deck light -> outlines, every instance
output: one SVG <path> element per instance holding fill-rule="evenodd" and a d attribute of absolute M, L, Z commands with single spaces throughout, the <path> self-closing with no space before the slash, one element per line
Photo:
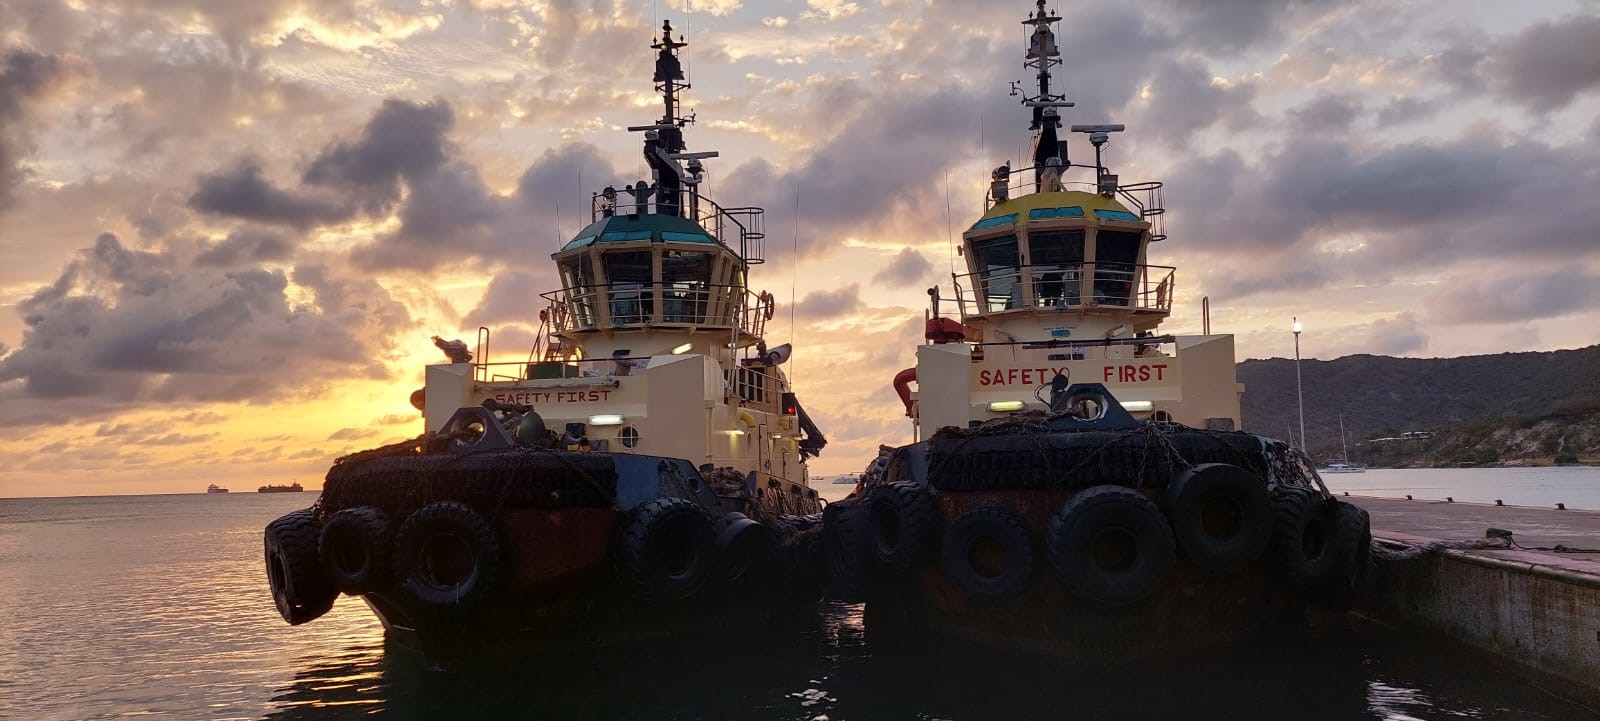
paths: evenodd
<path fill-rule="evenodd" d="M 1009 412 L 1017 412 L 1024 409 L 1024 402 L 1019 400 L 1011 400 L 1009 401 L 997 401 L 989 403 L 987 407 L 990 412 L 998 413 Z"/>
<path fill-rule="evenodd" d="M 673 348 L 671 353 L 675 355 L 688 353 L 692 348 L 692 343 L 687 342 Z"/>
<path fill-rule="evenodd" d="M 1149 401 L 1125 401 L 1120 403 L 1126 411 L 1133 412 L 1145 412 L 1153 410 L 1153 402 Z"/>
<path fill-rule="evenodd" d="M 596 426 L 614 426 L 623 424 L 623 417 L 618 414 L 601 414 L 590 416 L 588 420 L 589 425 Z"/>
<path fill-rule="evenodd" d="M 731 436 L 741 436 L 745 435 L 745 431 L 740 429 L 732 429 L 723 432 Z"/>

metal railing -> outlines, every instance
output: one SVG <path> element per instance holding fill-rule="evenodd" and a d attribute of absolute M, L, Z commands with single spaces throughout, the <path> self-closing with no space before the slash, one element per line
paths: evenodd
<path fill-rule="evenodd" d="M 1116 195 L 1123 199 L 1138 218 L 1151 223 L 1152 241 L 1164 240 L 1167 236 L 1164 232 L 1164 201 L 1162 195 L 1163 182 L 1148 181 L 1117 186 Z M 1010 175 L 1023 180 L 1013 184 L 1008 180 L 1008 196 L 1014 198 L 1035 192 L 1034 172 L 1036 165 L 1012 170 Z M 1067 181 L 1063 172 L 1062 188 L 1093 193 L 1099 193 L 1099 183 L 1086 181 Z M 986 211 L 994 205 L 992 194 L 986 189 L 984 205 Z M 1094 166 L 1074 164 L 1063 170 L 1074 168 L 1094 170 Z"/>
<path fill-rule="evenodd" d="M 770 295 L 759 295 L 740 286 L 666 283 L 614 283 L 549 291 L 541 294 L 550 304 L 545 316 L 552 333 L 598 329 L 602 327 L 655 326 L 708 328 L 734 328 L 743 334 L 759 338 L 763 335 L 765 322 L 772 312 L 774 302 Z"/>
<path fill-rule="evenodd" d="M 764 263 L 764 209 L 757 207 L 742 207 L 724 208 L 707 197 L 686 189 L 676 193 L 676 201 L 671 197 L 654 197 L 658 191 L 652 190 L 651 196 L 640 200 L 627 190 L 610 193 L 600 192 L 592 195 L 591 222 L 610 216 L 654 213 L 684 217 L 702 226 L 719 242 L 731 249 L 737 248 L 737 252 L 746 263 L 752 265 Z"/>
<path fill-rule="evenodd" d="M 1175 287 L 1175 267 L 1165 266 L 1088 262 L 1084 263 L 1026 265 L 955 276 L 956 303 L 963 319 L 970 316 L 1025 309 L 1060 309 L 1102 307 L 1121 307 L 1141 311 L 1170 312 Z"/>

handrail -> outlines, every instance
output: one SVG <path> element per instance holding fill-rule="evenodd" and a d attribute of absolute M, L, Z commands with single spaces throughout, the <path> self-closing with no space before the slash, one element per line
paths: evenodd
<path fill-rule="evenodd" d="M 1168 266 L 1083 262 L 1060 264 L 1033 264 L 954 275 L 955 300 L 964 321 L 967 317 L 1013 310 L 1036 309 L 1060 310 L 1099 307 L 1119 307 L 1139 311 L 1170 312 L 1175 288 L 1175 267 Z"/>
<path fill-rule="evenodd" d="M 1163 215 L 1165 211 L 1161 190 L 1164 184 L 1159 181 L 1146 181 L 1117 186 L 1117 195 L 1134 208 L 1135 214 L 1141 219 L 1152 223 L 1152 241 L 1165 240 Z M 1029 166 L 1009 171 L 1011 176 L 1024 175 L 1028 180 L 1014 185 L 1007 184 L 1008 197 L 1015 198 L 1034 193 L 1033 172 L 1041 166 Z M 1073 164 L 1063 168 L 1062 188 L 1081 189 L 1087 192 L 1098 193 L 1099 187 L 1097 182 L 1087 181 L 1068 181 L 1064 172 L 1074 168 L 1093 170 L 1095 166 Z M 994 206 L 991 191 L 985 191 L 984 207 L 986 211 Z"/>
<path fill-rule="evenodd" d="M 739 285 L 711 285 L 700 283 L 618 283 L 587 285 L 544 292 L 540 295 L 551 304 L 545 315 L 549 320 L 551 333 L 594 330 L 604 327 L 654 327 L 735 328 L 742 334 L 757 339 L 763 336 L 765 323 L 774 310 L 774 299 L 768 294 L 757 294 Z"/>
<path fill-rule="evenodd" d="M 731 249 L 737 245 L 739 255 L 749 266 L 764 263 L 764 209 L 752 206 L 724 208 L 709 198 L 691 189 L 677 191 L 678 202 L 663 202 L 661 197 L 637 199 L 624 189 L 608 196 L 605 192 L 593 193 L 591 200 L 591 222 L 616 215 L 662 214 L 683 217 L 704 227 L 718 242 Z"/>

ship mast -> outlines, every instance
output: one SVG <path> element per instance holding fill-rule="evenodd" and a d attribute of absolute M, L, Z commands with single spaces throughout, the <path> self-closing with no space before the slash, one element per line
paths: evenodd
<path fill-rule="evenodd" d="M 687 153 L 683 128 L 694 121 L 694 114 L 682 115 L 680 92 L 689 88 L 677 51 L 688 44 L 681 35 L 674 41 L 670 20 L 663 22 L 661 37 L 650 46 L 658 52 L 653 78 L 656 91 L 663 95 L 663 116 L 653 125 L 628 127 L 630 131 L 645 132 L 644 158 L 651 169 L 657 214 L 699 218 L 699 195 L 693 190 L 701 181 L 704 170 L 701 159 L 717 157 L 717 152 Z M 688 200 L 687 212 L 683 209 L 686 195 Z"/>
<path fill-rule="evenodd" d="M 1073 107 L 1074 103 L 1065 100 L 1065 96 L 1052 92 L 1050 87 L 1051 69 L 1063 64 L 1052 26 L 1062 18 L 1045 9 L 1045 0 L 1037 0 L 1037 12 L 1021 23 L 1033 28 L 1024 67 L 1036 70 L 1037 94 L 1030 96 L 1022 93 L 1018 83 L 1013 83 L 1012 95 L 1023 95 L 1022 104 L 1033 109 L 1030 129 L 1033 133 L 1033 157 L 1035 192 L 1057 189 L 1048 185 L 1058 184 L 1060 175 L 1068 165 L 1067 144 L 1059 138 L 1058 131 L 1061 126 L 1058 108 Z"/>

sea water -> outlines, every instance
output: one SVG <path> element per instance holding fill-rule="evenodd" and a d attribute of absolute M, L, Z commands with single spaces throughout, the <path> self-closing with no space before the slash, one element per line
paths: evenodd
<path fill-rule="evenodd" d="M 770 632 L 741 643 L 630 647 L 591 656 L 461 669 L 438 669 L 405 649 L 385 649 L 381 627 L 358 599 L 342 597 L 327 616 L 297 628 L 284 624 L 273 609 L 262 570 L 261 533 L 266 522 L 315 500 L 308 494 L 240 494 L 0 500 L 0 719 L 606 719 L 949 719 L 1146 719 L 1207 721 L 1395 719 L 1594 719 L 1594 715 L 1521 682 L 1496 663 L 1448 642 L 1416 638 L 1346 617 L 1317 622 L 1307 634 L 1211 657 L 1200 663 L 1134 667 L 1084 667 L 979 650 L 931 639 L 890 644 L 875 640 L 859 606 L 826 603 L 775 642 Z"/>

